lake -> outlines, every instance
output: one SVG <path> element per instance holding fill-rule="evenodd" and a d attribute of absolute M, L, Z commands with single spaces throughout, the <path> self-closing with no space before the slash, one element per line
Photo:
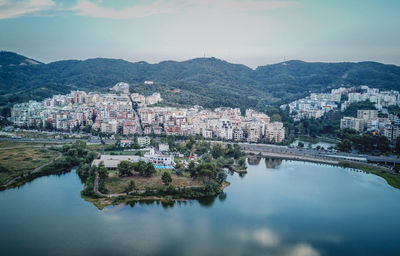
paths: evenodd
<path fill-rule="evenodd" d="M 308 148 L 310 144 L 311 146 L 311 148 L 315 148 L 319 146 L 320 147 L 326 149 L 330 148 L 331 147 L 335 147 L 336 144 L 322 141 L 314 142 L 316 143 L 309 142 L 302 140 L 296 139 L 292 144 L 291 142 L 290 146 L 295 147 L 297 147 L 300 141 L 301 142 L 304 144 L 304 148 Z"/>
<path fill-rule="evenodd" d="M 291 255 L 295 256 L 312 255 L 399 255 L 400 215 L 400 191 L 390 186 L 380 177 L 349 169 L 303 162 L 262 159 L 253 165 L 249 165 L 248 172 L 244 177 L 234 174 L 227 177 L 231 184 L 222 195 L 212 199 L 168 205 L 157 203 L 138 203 L 130 205 L 109 207 L 101 211 L 80 197 L 82 185 L 74 170 L 66 175 L 42 177 L 21 187 L 0 192 L 0 241 L 1 255 L 193 255 Z"/>

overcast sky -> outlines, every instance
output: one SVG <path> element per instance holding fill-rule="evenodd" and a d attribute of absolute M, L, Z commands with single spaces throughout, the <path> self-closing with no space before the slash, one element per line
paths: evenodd
<path fill-rule="evenodd" d="M 0 0 L 0 49 L 14 51 L 37 60 L 47 62 L 64 59 L 83 59 L 99 57 L 120 58 L 132 61 L 147 61 L 151 63 L 169 59 L 176 60 L 184 60 L 197 57 L 217 57 L 231 62 L 245 64 L 251 67 L 294 59 L 329 62 L 370 60 L 400 65 L 400 0 L 303 0 L 281 1 L 245 0 L 143 0 L 133 1 L 111 0 L 78 0 L 74 1 L 48 0 Z"/>

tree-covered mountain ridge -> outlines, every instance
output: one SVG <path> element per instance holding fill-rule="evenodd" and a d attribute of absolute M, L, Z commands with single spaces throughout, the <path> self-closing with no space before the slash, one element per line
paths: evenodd
<path fill-rule="evenodd" d="M 115 84 L 122 81 L 131 84 L 133 92 L 137 92 L 147 95 L 157 91 L 161 93 L 166 102 L 181 105 L 191 105 L 196 104 L 211 108 L 225 106 L 246 108 L 253 107 L 261 109 L 269 104 L 278 105 L 306 96 L 311 92 L 323 92 L 341 86 L 349 86 L 368 85 L 375 88 L 400 90 L 400 66 L 390 65 L 374 62 L 348 62 L 336 63 L 306 62 L 295 60 L 257 67 L 253 69 L 241 64 L 234 64 L 213 57 L 209 58 L 199 58 L 182 61 L 163 61 L 154 65 L 143 61 L 131 62 L 120 59 L 99 58 L 83 60 L 63 60 L 45 64 L 15 53 L 1 51 L 0 56 L 0 107 L 10 107 L 14 103 L 27 101 L 32 99 L 39 100 L 56 94 L 67 93 L 71 90 L 77 89 L 89 91 L 106 91 Z M 145 80 L 155 81 L 153 85 L 144 85 Z M 32 64 L 21 64 L 25 60 L 31 60 Z"/>

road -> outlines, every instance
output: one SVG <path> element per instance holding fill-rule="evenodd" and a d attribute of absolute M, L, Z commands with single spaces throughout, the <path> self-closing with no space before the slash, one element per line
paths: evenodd
<path fill-rule="evenodd" d="M 332 151 L 311 149 L 303 148 L 293 148 L 286 146 L 279 146 L 271 144 L 263 144 L 241 143 L 236 143 L 239 144 L 242 150 L 248 150 L 258 152 L 269 152 L 290 154 L 307 156 L 312 157 L 322 157 L 334 159 L 339 160 L 350 160 L 355 161 L 377 163 L 389 165 L 390 164 L 400 164 L 400 159 L 396 156 L 375 156 L 363 154 L 359 154 L 336 152 Z M 89 139 L 51 139 L 53 138 L 41 139 L 36 138 L 34 139 L 27 139 L 5 138 L 0 138 L 0 141 L 21 142 L 50 143 L 56 143 L 60 144 L 67 143 L 73 143 L 77 140 L 82 140 L 89 144 L 100 144 L 101 142 L 99 138 L 93 137 Z M 105 143 L 110 144 L 115 143 L 115 140 L 109 139 L 104 139 Z M 232 144 L 232 142 L 210 141 L 211 142 L 216 142 L 221 143 Z"/>
<path fill-rule="evenodd" d="M 140 117 L 137 112 L 133 107 L 133 103 L 134 105 L 135 103 L 132 99 L 131 95 L 129 95 L 129 97 L 131 101 L 132 105 L 132 109 L 134 113 L 137 120 L 137 131 L 138 135 L 143 135 L 143 129 L 142 131 L 141 121 Z"/>
<path fill-rule="evenodd" d="M 294 155 L 314 157 L 318 157 L 334 159 L 339 160 L 347 160 L 363 162 L 368 162 L 386 164 L 394 164 L 400 163 L 400 159 L 396 156 L 375 156 L 363 154 L 357 154 L 328 151 L 323 150 L 291 148 L 286 146 L 280 146 L 265 144 L 257 144 L 243 143 L 239 143 L 242 150 L 248 150 L 258 152 L 265 152 L 282 153 Z"/>
<path fill-rule="evenodd" d="M 101 144 L 101 140 L 96 138 L 86 139 L 64 139 L 44 138 L 0 138 L 0 141 L 15 142 L 21 142 L 42 143 L 62 144 L 69 143 L 74 143 L 78 140 L 84 141 L 89 144 Z M 102 139 L 106 142 L 104 143 L 110 144 L 115 143 L 115 140 L 111 139 Z"/>

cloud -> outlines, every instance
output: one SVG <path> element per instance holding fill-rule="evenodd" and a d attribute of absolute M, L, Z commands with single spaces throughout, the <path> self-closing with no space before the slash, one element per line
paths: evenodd
<path fill-rule="evenodd" d="M 301 244 L 296 245 L 290 252 L 288 255 L 293 256 L 318 256 L 321 254 L 312 247 L 310 245 L 301 243 Z"/>
<path fill-rule="evenodd" d="M 26 15 L 36 15 L 43 11 L 54 10 L 56 7 L 56 3 L 51 0 L 28 0 L 22 1 L 4 0 L 0 0 L 0 19 L 13 18 Z"/>
<path fill-rule="evenodd" d="M 81 0 L 71 10 L 75 11 L 77 15 L 92 17 L 102 18 L 121 19 L 130 19 L 143 17 L 175 12 L 178 11 L 177 5 L 172 1 L 164 1 L 160 0 L 149 4 L 139 4 L 120 10 L 108 9 L 103 7 L 96 3 L 86 0 Z"/>
<path fill-rule="evenodd" d="M 245 241 L 252 241 L 264 247 L 274 247 L 279 245 L 280 241 L 279 237 L 273 232 L 270 230 L 266 228 L 262 228 L 262 229 L 255 230 L 251 232 L 241 231 L 237 232 L 237 235 L 240 240 Z"/>
<path fill-rule="evenodd" d="M 62 11 L 66 11 L 76 15 L 99 18 L 120 19 L 131 19 L 163 14 L 187 11 L 224 12 L 249 12 L 270 10 L 287 7 L 294 4 L 294 2 L 284 1 L 269 1 L 247 0 L 242 1 L 238 0 L 169 0 L 155 0 L 157 1 L 133 5 L 120 10 L 116 10 L 111 8 L 106 8 L 101 5 L 102 1 L 79 0 L 76 4 L 71 7 L 65 7 L 61 4 L 57 4 L 52 0 L 23 0 L 19 1 L 7 0 L 0 0 L 0 19 L 13 18 L 25 16 L 54 15 Z"/>
<path fill-rule="evenodd" d="M 277 233 L 272 230 L 266 227 L 253 230 L 239 230 L 234 233 L 237 239 L 243 242 L 250 242 L 254 243 L 263 248 L 268 255 L 277 255 L 300 256 L 320 256 L 320 253 L 310 245 L 304 242 L 292 244 L 287 242 L 283 239 L 281 239 Z"/>
<path fill-rule="evenodd" d="M 191 2 L 199 7 L 202 7 L 212 11 L 225 12 L 234 12 L 241 11 L 239 12 L 259 11 L 263 11 L 277 9 L 287 7 L 296 3 L 288 1 L 268 1 L 246 0 L 217 0 L 219 1 L 211 0 L 192 0 Z"/>

